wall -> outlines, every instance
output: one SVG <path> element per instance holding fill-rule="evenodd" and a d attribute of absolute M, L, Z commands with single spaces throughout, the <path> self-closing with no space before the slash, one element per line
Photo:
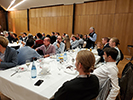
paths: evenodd
<path fill-rule="evenodd" d="M 133 0 L 109 0 L 107 1 L 102 1 L 92 2 L 81 4 L 76 4 L 75 15 L 75 25 L 74 30 L 76 35 L 77 33 L 82 34 L 88 34 L 89 30 L 89 27 L 93 26 L 95 28 L 97 35 L 97 41 L 101 41 L 101 38 L 106 36 L 111 37 L 116 37 L 120 40 L 120 44 L 119 48 L 123 51 L 124 54 L 129 54 L 127 49 L 127 45 L 129 44 L 133 44 L 133 23 L 132 25 L 133 19 Z M 43 32 L 49 35 L 52 31 L 61 33 L 68 33 L 70 36 L 72 33 L 72 27 L 73 5 L 66 5 L 64 6 L 59 6 L 42 8 L 34 9 L 30 9 L 29 12 L 29 25 L 30 29 L 29 33 L 31 33 L 34 35 L 38 32 Z M 20 32 L 27 32 L 27 11 L 25 10 L 21 10 L 23 11 L 19 11 L 9 12 L 9 30 L 14 31 L 18 34 L 20 34 Z"/>
<path fill-rule="evenodd" d="M 2 28 L 2 31 L 6 30 L 6 12 L 2 10 L 0 10 L 0 24 Z"/>
<path fill-rule="evenodd" d="M 30 9 L 30 32 L 34 34 L 36 34 L 38 32 L 49 34 L 51 35 L 51 32 L 59 32 L 61 34 L 65 33 L 72 34 L 71 32 L 72 28 L 72 21 L 73 7 L 72 5 L 69 5 L 65 6 L 60 6 L 50 7 L 44 8 L 34 9 Z"/>
<path fill-rule="evenodd" d="M 103 1 L 93 2 L 81 4 L 76 5 L 75 30 L 75 34 L 79 33 L 80 34 L 88 34 L 89 30 L 89 27 L 93 26 L 95 28 L 97 35 L 97 41 L 101 41 L 101 38 L 104 37 L 116 37 L 120 40 L 120 44 L 119 48 L 121 49 L 124 54 L 129 54 L 127 49 L 127 45 L 129 44 L 133 44 L 133 0 L 109 0 L 107 1 Z"/>
<path fill-rule="evenodd" d="M 9 12 L 8 17 L 8 21 L 9 31 L 12 31 L 18 35 L 18 36 L 21 35 L 22 32 L 28 32 L 27 27 L 27 10 L 22 10 L 18 11 L 13 11 Z"/>

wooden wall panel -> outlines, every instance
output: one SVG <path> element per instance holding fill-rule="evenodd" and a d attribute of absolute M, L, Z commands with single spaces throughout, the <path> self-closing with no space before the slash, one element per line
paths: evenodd
<path fill-rule="evenodd" d="M 126 12 L 126 14 L 129 10 L 129 8 L 130 0 L 116 0 L 116 13 L 121 13 Z"/>
<path fill-rule="evenodd" d="M 98 9 L 98 14 L 106 14 L 115 13 L 115 10 L 116 0 L 110 0 L 108 1 L 101 1 L 97 2 L 98 7 L 97 11 Z"/>
<path fill-rule="evenodd" d="M 8 19 L 9 31 L 12 31 L 18 35 L 18 36 L 21 35 L 22 32 L 27 32 L 27 10 L 22 10 L 18 11 L 13 11 L 8 13 Z"/>
<path fill-rule="evenodd" d="M 6 29 L 6 20 L 5 15 L 6 17 L 6 12 L 5 12 L 2 10 L 0 10 L 0 23 L 2 31 L 5 31 Z"/>
<path fill-rule="evenodd" d="M 72 24 L 72 17 L 71 17 L 73 13 L 73 7 L 72 5 L 68 5 L 66 6 L 60 6 L 50 7 L 35 9 L 30 9 L 30 30 L 32 33 L 34 35 L 39 32 L 49 34 L 51 35 L 51 32 L 57 32 L 55 31 L 59 32 L 62 36 L 63 33 L 69 33 L 71 28 L 71 32 L 72 30 L 72 25 L 69 24 Z M 68 28 L 69 25 L 69 30 Z M 34 17 L 34 21 L 33 19 Z"/>
<path fill-rule="evenodd" d="M 133 12 L 133 0 L 130 0 L 130 2 L 129 6 L 130 4 L 129 8 L 129 12 Z"/>
<path fill-rule="evenodd" d="M 101 41 L 101 38 L 106 37 L 112 37 L 113 35 L 112 36 L 113 32 L 114 20 L 114 15 L 112 14 L 108 15 L 98 15 L 97 18 L 98 18 L 97 21 L 97 25 L 96 29 L 97 35 L 97 41 Z"/>

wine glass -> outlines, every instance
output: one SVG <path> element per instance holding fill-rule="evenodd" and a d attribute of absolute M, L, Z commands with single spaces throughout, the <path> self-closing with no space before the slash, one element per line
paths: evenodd
<path fill-rule="evenodd" d="M 30 64 L 30 60 L 26 60 L 26 65 L 29 69 Z"/>

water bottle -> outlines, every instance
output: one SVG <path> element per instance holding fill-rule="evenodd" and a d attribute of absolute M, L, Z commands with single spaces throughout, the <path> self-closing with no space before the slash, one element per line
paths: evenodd
<path fill-rule="evenodd" d="M 65 51 L 64 56 L 63 58 L 65 62 L 67 59 L 67 53 Z"/>
<path fill-rule="evenodd" d="M 33 61 L 31 71 L 31 78 L 36 78 L 37 76 L 37 72 L 34 60 Z"/>
<path fill-rule="evenodd" d="M 60 58 L 60 54 L 56 54 L 56 59 L 58 63 L 60 61 L 59 56 Z"/>

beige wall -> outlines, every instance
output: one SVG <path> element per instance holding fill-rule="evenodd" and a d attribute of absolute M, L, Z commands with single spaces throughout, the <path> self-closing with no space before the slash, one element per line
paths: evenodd
<path fill-rule="evenodd" d="M 74 30 L 76 35 L 77 33 L 82 34 L 88 34 L 89 30 L 89 27 L 93 26 L 95 28 L 98 38 L 97 36 L 97 41 L 101 41 L 101 38 L 106 36 L 111 37 L 116 37 L 120 40 L 120 44 L 119 48 L 123 51 L 124 54 L 128 54 L 127 45 L 129 44 L 133 44 L 133 17 L 133 0 L 109 0 L 107 1 L 102 1 L 92 2 L 81 4 L 76 4 L 75 15 L 75 25 Z M 59 6 L 42 8 L 34 9 L 30 9 L 29 12 L 29 25 L 30 29 L 29 33 L 31 33 L 34 35 L 38 32 L 43 32 L 49 35 L 52 31 L 56 32 L 56 31 L 60 33 L 60 34 L 67 33 L 70 35 L 72 34 L 72 23 L 73 9 L 73 5 L 66 5 L 64 6 Z M 20 34 L 20 32 L 27 32 L 27 12 L 26 10 L 23 10 L 19 11 L 9 12 L 9 30 L 16 32 L 18 34 Z"/>

